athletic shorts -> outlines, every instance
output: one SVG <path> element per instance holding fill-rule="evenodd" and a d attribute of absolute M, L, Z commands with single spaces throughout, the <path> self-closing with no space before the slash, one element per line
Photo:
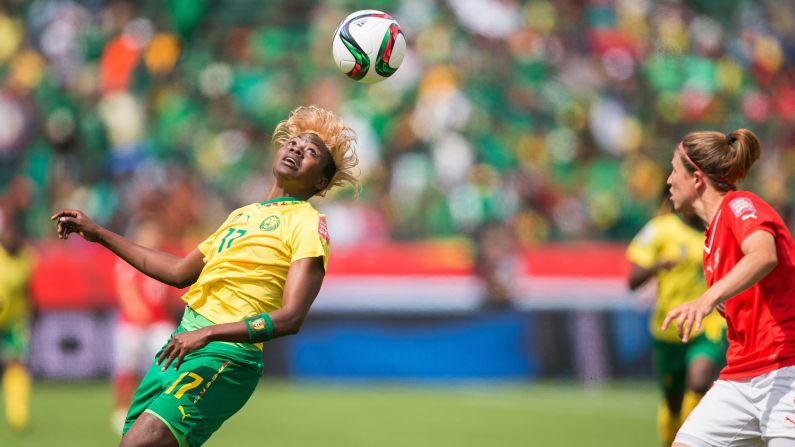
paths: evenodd
<path fill-rule="evenodd" d="M 114 347 L 113 366 L 114 374 L 124 374 L 129 373 L 136 374 L 147 371 L 153 357 L 159 350 L 164 342 L 174 330 L 174 322 L 159 322 L 144 326 L 138 326 L 122 321 L 118 321 L 114 329 Z"/>
<path fill-rule="evenodd" d="M 245 404 L 253 392 L 262 374 L 263 367 L 261 351 L 248 350 L 225 343 L 213 342 L 203 348 L 187 355 L 177 371 L 171 364 L 165 372 L 154 361 L 136 391 L 126 418 L 123 433 L 127 432 L 139 416 L 145 412 L 152 414 L 164 422 L 176 437 L 181 447 L 197 447 L 202 445 L 222 424 Z M 180 325 L 174 333 L 185 331 Z"/>
<path fill-rule="evenodd" d="M 716 370 L 721 368 L 725 362 L 725 353 L 728 345 L 724 336 L 718 340 L 711 340 L 703 334 L 685 344 L 677 342 L 673 343 L 657 340 L 653 340 L 652 350 L 654 367 L 658 378 L 666 394 L 681 394 L 685 392 L 687 367 L 697 358 L 706 358 L 712 361 L 716 366 Z"/>
<path fill-rule="evenodd" d="M 11 361 L 23 362 L 27 359 L 30 343 L 30 325 L 27 318 L 19 318 L 10 322 L 4 327 L 0 327 L 0 361 L 6 362 Z"/>
<path fill-rule="evenodd" d="M 764 447 L 771 438 L 780 438 L 795 439 L 795 366 L 789 366 L 750 379 L 732 380 L 717 380 L 680 428 L 675 441 L 693 447 L 725 446 L 730 447 Z"/>

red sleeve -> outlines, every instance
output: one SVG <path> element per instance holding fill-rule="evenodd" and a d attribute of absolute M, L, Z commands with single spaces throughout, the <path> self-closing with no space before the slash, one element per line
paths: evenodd
<path fill-rule="evenodd" d="M 728 212 L 725 212 L 730 230 L 740 245 L 748 235 L 759 230 L 767 231 L 776 237 L 776 215 L 772 208 L 766 203 L 760 199 L 754 196 L 747 196 L 743 195 L 731 199 L 728 204 Z"/>

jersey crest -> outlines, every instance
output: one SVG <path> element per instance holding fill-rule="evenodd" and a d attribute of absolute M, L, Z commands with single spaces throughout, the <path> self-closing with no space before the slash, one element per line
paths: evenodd
<path fill-rule="evenodd" d="M 264 231 L 273 231 L 277 229 L 280 225 L 280 221 L 279 217 L 275 215 L 271 215 L 266 218 L 260 223 L 259 228 Z"/>

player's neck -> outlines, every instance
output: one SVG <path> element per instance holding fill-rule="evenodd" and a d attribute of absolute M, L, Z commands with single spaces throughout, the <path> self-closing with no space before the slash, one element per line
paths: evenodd
<path fill-rule="evenodd" d="M 694 204 L 695 213 L 704 221 L 705 225 L 709 226 L 718 210 L 726 193 L 710 188 L 706 189 L 698 202 Z"/>
<path fill-rule="evenodd" d="M 269 193 L 266 199 L 266 201 L 272 200 L 278 198 L 282 198 L 286 197 L 293 198 L 299 200 L 305 201 L 314 195 L 314 191 L 310 192 L 308 191 L 297 191 L 285 188 L 277 184 L 274 184 Z"/>

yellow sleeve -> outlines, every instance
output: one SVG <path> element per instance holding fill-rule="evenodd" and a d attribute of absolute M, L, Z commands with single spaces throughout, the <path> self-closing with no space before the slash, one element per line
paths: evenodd
<path fill-rule="evenodd" d="M 654 220 L 648 222 L 632 240 L 627 249 L 626 255 L 628 260 L 632 263 L 644 268 L 650 268 L 658 261 L 661 232 L 659 227 Z"/>
<path fill-rule="evenodd" d="M 307 213 L 297 218 L 289 230 L 288 239 L 288 243 L 292 250 L 291 263 L 301 259 L 315 257 L 323 257 L 324 270 L 327 266 L 329 253 L 329 239 L 325 216 L 315 213 Z"/>

